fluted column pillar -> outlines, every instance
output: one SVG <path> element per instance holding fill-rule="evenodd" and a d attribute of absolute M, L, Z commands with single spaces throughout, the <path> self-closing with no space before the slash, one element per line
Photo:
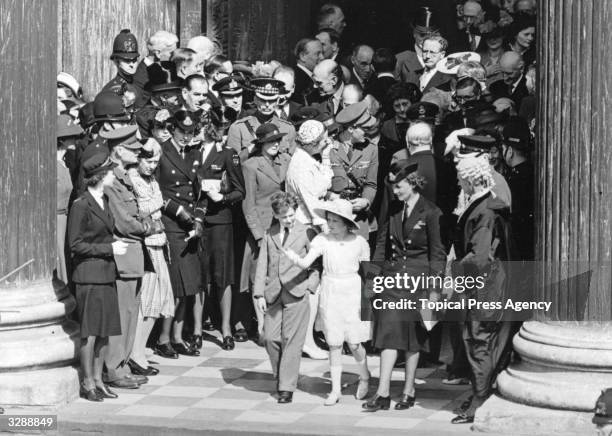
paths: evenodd
<path fill-rule="evenodd" d="M 612 76 L 612 34 L 609 29 L 612 12 L 612 1 L 539 0 L 537 37 L 539 78 L 538 139 L 536 154 L 537 181 L 536 212 L 538 266 L 535 293 L 538 300 L 554 302 L 551 312 L 537 314 L 536 320 L 525 323 L 512 342 L 522 361 L 511 366 L 497 378 L 500 397 L 491 398 L 477 414 L 476 427 L 481 430 L 498 431 L 512 427 L 530 434 L 548 433 L 595 434 L 591 419 L 596 400 L 603 388 L 612 387 L 612 284 L 611 261 L 612 239 Z"/>
<path fill-rule="evenodd" d="M 68 402 L 78 397 L 78 375 L 74 366 L 78 336 L 78 325 L 66 317 L 74 310 L 75 302 L 64 283 L 52 281 L 52 272 L 55 264 L 56 176 L 56 86 L 57 0 L 18 0 L 0 3 L 2 46 L 2 70 L 0 92 L 0 192 L 0 404 L 4 406 L 19 405 L 39 405 L 52 406 Z"/>

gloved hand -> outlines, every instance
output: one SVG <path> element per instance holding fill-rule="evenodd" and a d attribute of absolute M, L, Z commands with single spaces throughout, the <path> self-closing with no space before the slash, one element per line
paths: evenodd
<path fill-rule="evenodd" d="M 188 226 L 192 225 L 194 221 L 194 216 L 188 211 L 185 208 L 181 206 L 178 211 L 177 214 L 178 221 Z"/>
<path fill-rule="evenodd" d="M 194 237 L 199 238 L 203 236 L 204 231 L 203 224 L 200 220 L 196 220 L 194 223 Z"/>

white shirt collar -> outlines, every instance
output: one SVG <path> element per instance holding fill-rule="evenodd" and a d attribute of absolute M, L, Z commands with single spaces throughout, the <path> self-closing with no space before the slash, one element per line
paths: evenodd
<path fill-rule="evenodd" d="M 404 216 L 407 217 L 411 214 L 416 204 L 420 197 L 420 194 L 417 194 L 404 203 Z"/>
<path fill-rule="evenodd" d="M 394 77 L 393 73 L 387 72 L 382 72 L 384 73 L 380 73 L 376 76 L 379 78 L 384 77 L 389 77 L 394 78 Z"/>

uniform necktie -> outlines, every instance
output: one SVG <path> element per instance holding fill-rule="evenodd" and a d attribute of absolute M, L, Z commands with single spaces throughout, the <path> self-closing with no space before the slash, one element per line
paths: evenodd
<path fill-rule="evenodd" d="M 289 228 L 285 227 L 284 229 L 284 233 L 282 242 L 282 246 L 284 246 L 288 238 L 289 234 Z"/>

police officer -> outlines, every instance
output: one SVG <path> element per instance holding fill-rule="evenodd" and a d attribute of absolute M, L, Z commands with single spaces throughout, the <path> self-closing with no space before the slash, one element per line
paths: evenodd
<path fill-rule="evenodd" d="M 237 114 L 237 119 L 244 118 L 243 107 L 243 97 L 244 83 L 242 78 L 237 75 L 231 75 L 231 76 L 223 78 L 212 86 L 213 91 L 217 92 L 221 102 L 223 105 L 232 108 Z"/>
<path fill-rule="evenodd" d="M 134 84 L 134 76 L 137 72 L 139 55 L 138 44 L 135 36 L 131 33 L 129 29 L 123 29 L 115 38 L 113 44 L 113 51 L 110 58 L 115 64 L 117 68 L 117 75 L 103 87 L 101 92 L 110 91 L 122 96 L 124 100 L 124 106 L 133 112 L 135 108 L 136 101 L 143 102 L 143 89 Z"/>
<path fill-rule="evenodd" d="M 363 101 L 347 107 L 340 111 L 336 117 L 336 121 L 344 128 L 344 132 L 341 136 L 343 142 L 336 142 L 336 146 L 330 151 L 330 160 L 334 174 L 331 190 L 342 198 L 348 199 L 353 207 L 353 212 L 357 214 L 356 220 L 359 225 L 358 233 L 368 241 L 370 224 L 373 220 L 373 216 L 370 211 L 377 189 L 378 159 L 378 151 L 376 145 L 369 141 L 365 132 L 370 130 L 377 124 L 377 120 L 368 113 L 367 102 Z"/>
<path fill-rule="evenodd" d="M 200 294 L 203 288 L 197 237 L 202 234 L 203 211 L 196 208 L 199 191 L 196 174 L 201 161 L 199 150 L 187 147 L 199 130 L 195 115 L 186 111 L 178 111 L 169 119 L 172 138 L 161 144 L 163 152 L 156 173 L 164 203 L 162 219 L 168 240 L 170 257 L 169 272 L 176 304 L 174 324 L 170 318 L 165 320 L 160 338 L 170 338 L 170 342 L 156 343 L 155 352 L 164 357 L 177 358 L 177 354 L 190 355 L 199 355 L 198 349 L 184 341 L 182 336 L 186 305 L 186 297 Z"/>
<path fill-rule="evenodd" d="M 520 260 L 534 260 L 534 170 L 530 155 L 531 147 L 531 141 L 529 127 L 526 121 L 519 117 L 511 117 L 503 130 L 503 155 L 506 162 L 511 169 L 508 179 L 508 183 L 512 196 L 512 202 L 511 221 Z"/>
<path fill-rule="evenodd" d="M 230 127 L 227 140 L 227 145 L 235 150 L 243 162 L 247 159 L 253 147 L 253 142 L 256 138 L 256 130 L 262 124 L 270 122 L 278 126 L 280 132 L 286 134 L 281 141 L 280 151 L 292 154 L 295 147 L 294 142 L 296 133 L 292 124 L 285 120 L 280 119 L 276 114 L 280 94 L 283 89 L 283 82 L 269 78 L 257 78 L 251 80 L 250 85 L 255 94 L 254 102 L 256 107 L 255 113 L 238 120 Z"/>

